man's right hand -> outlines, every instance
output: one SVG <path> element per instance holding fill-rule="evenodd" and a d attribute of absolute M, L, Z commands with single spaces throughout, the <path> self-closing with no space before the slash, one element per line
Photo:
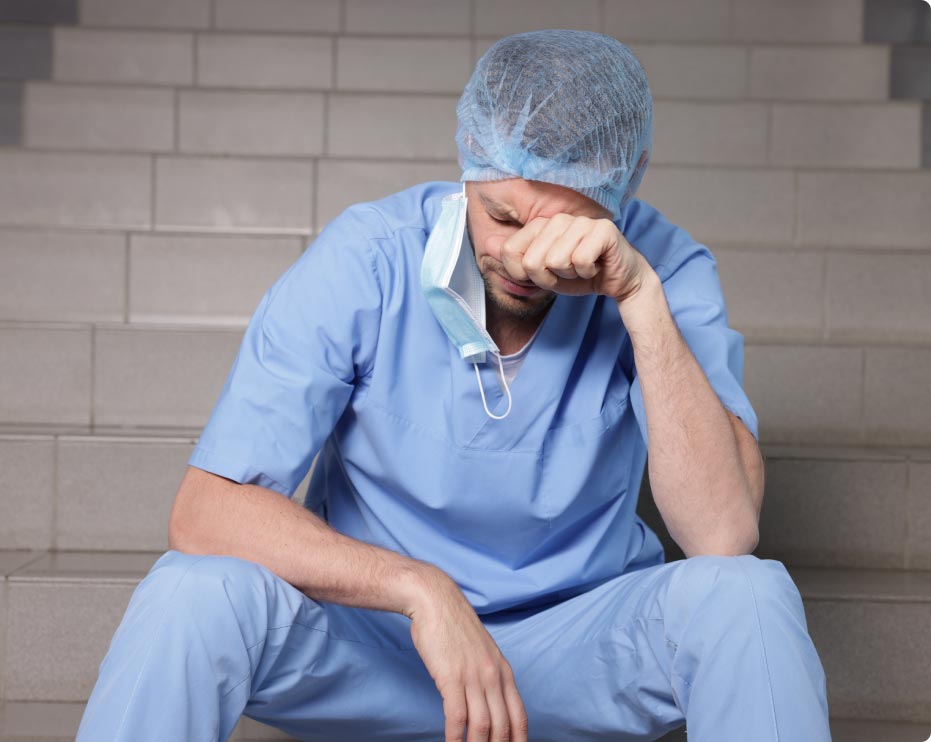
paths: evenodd
<path fill-rule="evenodd" d="M 528 720 L 510 665 L 455 582 L 438 568 L 431 568 L 424 571 L 425 590 L 421 592 L 419 601 L 406 612 L 411 621 L 411 634 L 413 642 L 443 699 L 446 742 L 513 742 L 528 742 Z M 464 739 L 464 729 L 468 726 L 468 738 Z"/>

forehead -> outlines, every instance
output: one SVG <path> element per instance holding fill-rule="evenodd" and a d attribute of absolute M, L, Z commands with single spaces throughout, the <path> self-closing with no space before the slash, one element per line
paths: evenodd
<path fill-rule="evenodd" d="M 564 213 L 602 217 L 609 213 L 605 208 L 591 199 L 569 188 L 539 181 L 530 181 L 518 178 L 496 181 L 472 182 L 472 188 L 479 199 L 486 207 L 505 213 L 514 211 L 523 216 L 530 214 L 546 216 L 556 213 Z"/>

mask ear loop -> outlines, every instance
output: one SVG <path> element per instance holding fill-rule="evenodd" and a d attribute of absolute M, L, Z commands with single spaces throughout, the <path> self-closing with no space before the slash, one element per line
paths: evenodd
<path fill-rule="evenodd" d="M 508 401 L 507 409 L 503 415 L 498 416 L 492 413 L 488 408 L 478 367 L 476 363 L 472 364 L 477 378 L 483 405 L 488 416 L 493 419 L 500 420 L 508 416 L 511 410 L 512 402 L 512 396 L 504 373 L 503 364 L 500 355 L 497 355 L 500 367 L 502 380 Z"/>

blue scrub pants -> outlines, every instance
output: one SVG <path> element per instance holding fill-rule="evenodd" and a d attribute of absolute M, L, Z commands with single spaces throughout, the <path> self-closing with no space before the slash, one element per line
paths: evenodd
<path fill-rule="evenodd" d="M 808 632 L 801 596 L 782 562 L 746 555 L 694 557 L 623 574 L 585 593 L 549 606 L 482 616 L 482 620 L 511 665 L 528 715 L 531 741 L 652 740 L 686 722 L 690 742 L 824 742 L 830 740 L 825 673 Z M 188 555 L 172 550 L 165 553 L 137 587 L 105 657 L 78 731 L 77 742 L 204 742 L 227 739 L 242 714 L 274 726 L 302 740 L 328 742 L 443 740 L 444 722 L 441 697 L 410 639 L 410 620 L 399 614 L 315 602 L 261 565 L 231 557 Z"/>

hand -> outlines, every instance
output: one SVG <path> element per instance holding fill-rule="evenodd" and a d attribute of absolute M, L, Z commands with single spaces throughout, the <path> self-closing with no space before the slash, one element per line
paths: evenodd
<path fill-rule="evenodd" d="M 510 665 L 458 587 L 449 576 L 439 570 L 432 570 L 427 576 L 427 588 L 421 601 L 407 613 L 412 620 L 411 633 L 414 644 L 443 699 L 446 742 L 463 742 L 464 728 L 468 726 L 468 742 L 528 742 L 528 720 Z"/>
<path fill-rule="evenodd" d="M 652 269 L 641 253 L 631 246 L 610 219 L 557 214 L 551 217 L 536 217 L 509 237 L 501 246 L 501 261 L 513 281 L 520 282 L 529 281 L 542 288 L 565 294 L 602 294 L 610 297 L 619 303 L 637 293 L 647 272 Z"/>

